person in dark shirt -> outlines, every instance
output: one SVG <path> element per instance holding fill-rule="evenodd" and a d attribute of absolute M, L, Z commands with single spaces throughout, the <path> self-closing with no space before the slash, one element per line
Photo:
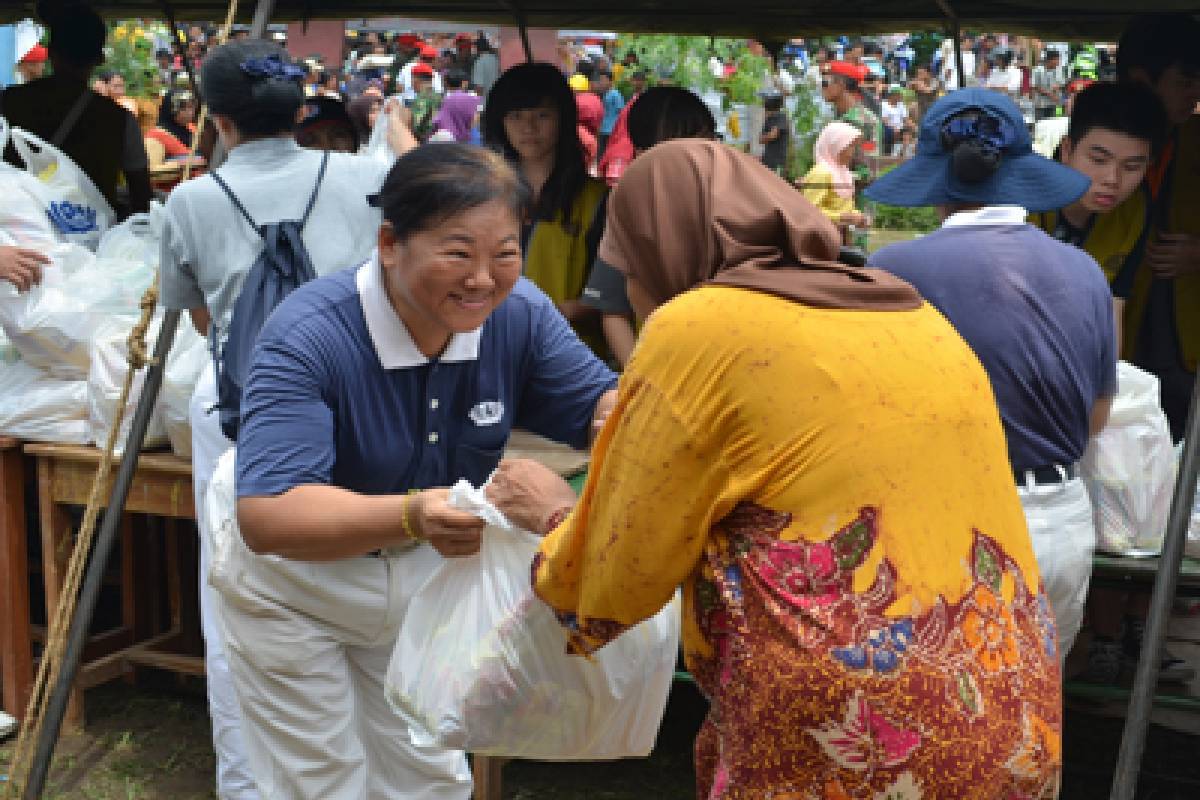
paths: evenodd
<path fill-rule="evenodd" d="M 762 158 L 763 164 L 781 176 L 786 165 L 790 135 L 790 126 L 785 110 L 782 95 L 773 94 L 764 97 L 764 110 L 766 114 L 760 140 L 764 147 Z"/>
<path fill-rule="evenodd" d="M 980 359 L 991 381 L 1007 440 L 1015 485 L 1025 511 L 1043 583 L 1056 619 L 1059 658 L 1064 660 L 1081 625 L 1096 543 L 1092 505 L 1077 468 L 1090 436 L 1105 426 L 1117 386 L 1115 326 L 1109 286 L 1095 260 L 1080 249 L 1057 241 L 1025 220 L 1029 211 L 1057 210 L 1074 202 L 1088 189 L 1088 177 L 1034 153 L 1021 112 L 1008 96 L 983 89 L 958 90 L 934 103 L 924 121 L 916 156 L 882 177 L 866 190 L 867 198 L 890 205 L 938 207 L 944 227 L 920 239 L 888 246 L 872 255 L 869 263 L 907 280 L 950 321 Z"/>
<path fill-rule="evenodd" d="M 130 212 L 148 211 L 151 194 L 147 158 L 138 122 L 130 112 L 115 103 L 102 100 L 89 86 L 90 73 L 104 61 L 105 26 L 99 16 L 87 6 L 75 5 L 58 9 L 47 21 L 50 31 L 49 56 L 53 74 L 19 86 L 10 87 L 0 94 L 0 112 L 12 126 L 25 129 L 58 147 L 79 166 L 122 217 Z M 128 202 L 122 202 L 117 190 L 122 174 L 128 190 Z M 17 165 L 22 164 L 11 145 L 5 153 L 5 160 Z"/>

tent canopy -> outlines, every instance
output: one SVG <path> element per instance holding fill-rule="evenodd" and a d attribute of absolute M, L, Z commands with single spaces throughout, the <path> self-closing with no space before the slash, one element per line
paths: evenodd
<path fill-rule="evenodd" d="M 272 21 L 326 18 L 335 19 L 388 16 L 459 20 L 464 24 L 514 24 L 518 18 L 530 27 L 747 36 L 764 39 L 817 34 L 891 32 L 944 26 L 948 14 L 938 0 L 680 0 L 335 0 L 276 0 Z M 1147 0 L 1133 5 L 1125 0 L 945 0 L 965 28 L 1073 37 L 1115 37 L 1131 14 L 1158 11 L 1196 12 L 1196 0 Z M 112 18 L 162 17 L 162 0 L 91 0 L 93 7 Z M 179 20 L 223 20 L 229 0 L 169 0 Z M 34 0 L 3 0 L 0 4 L 0 19 L 9 21 L 33 14 Z M 238 21 L 248 22 L 253 14 L 257 0 L 239 0 Z"/>

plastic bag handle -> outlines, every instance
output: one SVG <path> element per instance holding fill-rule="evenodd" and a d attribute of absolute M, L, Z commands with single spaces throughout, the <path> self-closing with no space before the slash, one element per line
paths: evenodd
<path fill-rule="evenodd" d="M 54 156 L 59 165 L 68 164 L 82 184 L 81 188 L 104 205 L 99 211 L 106 212 L 110 219 L 116 219 L 116 214 L 111 205 L 88 175 L 68 156 L 60 149 L 31 131 L 18 127 L 12 127 L 10 132 L 11 142 L 18 153 L 28 171 L 33 152 L 29 145 L 34 145 L 40 151 Z"/>
<path fill-rule="evenodd" d="M 0 153 L 1 155 L 6 148 L 10 137 L 10 124 L 4 116 L 0 116 Z"/>

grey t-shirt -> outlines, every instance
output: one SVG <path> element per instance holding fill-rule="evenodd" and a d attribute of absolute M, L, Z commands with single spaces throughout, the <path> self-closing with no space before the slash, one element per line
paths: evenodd
<path fill-rule="evenodd" d="M 219 330 L 224 330 L 246 274 L 262 249 L 262 240 L 212 178 L 205 176 L 177 186 L 167 200 L 160 266 L 160 301 L 165 308 L 184 310 L 206 306 Z M 381 213 L 367 204 L 367 195 L 378 191 L 392 164 L 392 159 L 331 152 L 328 167 L 302 237 L 318 276 L 363 263 L 375 248 Z M 302 217 L 318 175 L 322 153 L 301 148 L 290 138 L 274 137 L 245 143 L 235 148 L 218 171 L 258 225 Z"/>

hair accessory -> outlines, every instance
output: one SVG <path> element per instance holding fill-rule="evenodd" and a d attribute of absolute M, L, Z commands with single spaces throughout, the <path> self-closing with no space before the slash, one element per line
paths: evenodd
<path fill-rule="evenodd" d="M 949 153 L 959 144 L 965 141 L 978 142 L 981 150 L 985 153 L 998 156 L 1004 149 L 1012 145 L 1016 139 L 1015 133 L 1007 121 L 979 109 L 969 109 L 946 120 L 941 129 L 941 142 L 943 150 Z"/>
<path fill-rule="evenodd" d="M 297 81 L 305 78 L 306 72 L 299 67 L 289 63 L 285 63 L 279 55 L 273 54 L 260 58 L 251 58 L 244 61 L 239 65 L 242 72 L 252 78 L 272 80 L 291 81 Z"/>

